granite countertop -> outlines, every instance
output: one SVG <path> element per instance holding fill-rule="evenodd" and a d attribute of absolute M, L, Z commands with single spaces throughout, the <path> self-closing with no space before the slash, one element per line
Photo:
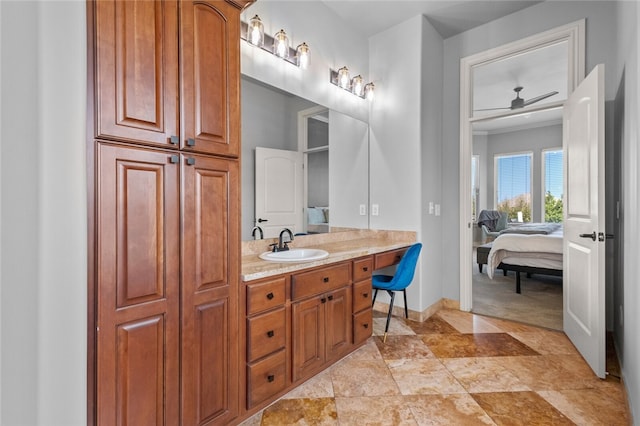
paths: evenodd
<path fill-rule="evenodd" d="M 277 239 L 269 239 L 245 242 L 242 243 L 242 254 L 241 277 L 243 281 L 250 281 L 276 275 L 298 271 L 323 265 L 330 264 L 408 246 L 416 242 L 416 232 L 406 231 L 355 230 L 349 231 L 312 235 L 297 237 L 290 244 L 290 248 L 301 248 L 306 247 L 326 250 L 330 255 L 326 258 L 313 262 L 283 263 L 263 260 L 259 258 L 259 254 L 268 250 L 270 244 L 277 241 Z"/>

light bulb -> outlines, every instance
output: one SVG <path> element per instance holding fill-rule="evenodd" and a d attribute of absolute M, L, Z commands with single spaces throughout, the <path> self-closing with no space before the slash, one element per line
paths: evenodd
<path fill-rule="evenodd" d="M 285 32 L 282 29 L 276 33 L 274 37 L 273 53 L 282 58 L 287 58 L 289 54 L 289 42 Z"/>
<path fill-rule="evenodd" d="M 307 44 L 304 42 L 296 48 L 297 53 L 297 64 L 300 68 L 305 69 L 308 67 L 310 59 L 310 50 Z"/>
<path fill-rule="evenodd" d="M 264 28 L 262 23 L 258 15 L 255 15 L 250 21 L 248 25 L 247 32 L 247 41 L 256 46 L 262 47 L 264 40 Z"/>
<path fill-rule="evenodd" d="M 349 87 L 350 79 L 349 72 L 348 68 L 345 66 L 338 70 L 338 85 L 344 89 L 348 89 Z"/>
<path fill-rule="evenodd" d="M 364 92 L 364 88 L 363 79 L 360 75 L 358 75 L 352 79 L 352 93 L 356 95 L 361 97 L 362 96 Z"/>

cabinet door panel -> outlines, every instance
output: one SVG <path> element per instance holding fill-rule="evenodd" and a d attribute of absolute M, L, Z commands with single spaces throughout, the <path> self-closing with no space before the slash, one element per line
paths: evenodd
<path fill-rule="evenodd" d="M 146 424 L 151 418 L 167 424 L 178 422 L 178 401 L 173 396 L 178 393 L 179 370 L 179 180 L 178 165 L 170 163 L 170 156 L 166 153 L 150 150 L 129 148 L 108 144 L 98 144 L 97 177 L 97 265 L 97 416 L 99 424 L 115 424 L 118 418 L 125 424 Z M 132 421 L 139 413 L 132 412 L 133 407 L 148 415 L 144 422 Z"/>
<path fill-rule="evenodd" d="M 170 143 L 172 135 L 179 136 L 177 5 L 175 1 L 100 1 L 96 3 L 97 49 L 96 63 L 97 125 L 97 137 L 124 140 L 166 146 Z"/>
<path fill-rule="evenodd" d="M 326 309 L 327 309 L 326 318 L 327 359 L 329 360 L 339 356 L 347 351 L 350 347 L 352 339 L 352 313 L 351 288 L 344 288 L 331 293 L 327 296 Z"/>
<path fill-rule="evenodd" d="M 239 171 L 237 162 L 201 156 L 182 156 L 183 213 L 182 264 L 182 384 L 183 424 L 226 423 L 238 415 L 239 340 L 238 335 L 239 235 L 238 215 L 234 213 L 239 211 Z M 189 160 L 195 163 L 189 166 Z"/>
<path fill-rule="evenodd" d="M 293 334 L 292 338 L 293 342 L 293 380 L 295 381 L 307 375 L 311 371 L 323 364 L 325 359 L 325 304 L 321 302 L 321 297 L 316 297 L 311 299 L 293 304 L 292 309 Z"/>
<path fill-rule="evenodd" d="M 183 132 L 181 145 L 183 149 L 236 157 L 239 155 L 239 120 L 234 118 L 239 116 L 239 51 L 238 44 L 240 27 L 238 9 L 225 1 L 213 1 L 191 2 L 183 1 L 181 5 L 181 43 L 182 89 L 181 95 Z"/>

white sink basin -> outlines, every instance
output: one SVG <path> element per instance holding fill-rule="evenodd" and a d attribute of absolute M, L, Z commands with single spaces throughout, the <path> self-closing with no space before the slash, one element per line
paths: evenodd
<path fill-rule="evenodd" d="M 270 251 L 260 254 L 259 257 L 264 260 L 278 262 L 307 262 L 319 260 L 328 257 L 329 253 L 325 250 L 308 248 L 300 248 L 298 249 L 291 249 L 287 251 L 273 252 Z"/>

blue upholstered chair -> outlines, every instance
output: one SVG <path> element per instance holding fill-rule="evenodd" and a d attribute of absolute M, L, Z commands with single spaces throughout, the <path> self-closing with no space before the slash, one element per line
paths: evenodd
<path fill-rule="evenodd" d="M 395 295 L 395 291 L 402 291 L 404 296 L 404 303 L 405 315 L 408 319 L 408 314 L 406 293 L 406 289 L 412 282 L 418 258 L 422 247 L 422 243 L 416 243 L 409 248 L 405 253 L 397 266 L 394 276 L 386 275 L 374 275 L 372 278 L 372 288 L 375 290 L 373 298 L 372 307 L 375 302 L 378 290 L 385 290 L 391 297 L 387 318 L 383 340 L 385 343 L 392 313 Z"/>

